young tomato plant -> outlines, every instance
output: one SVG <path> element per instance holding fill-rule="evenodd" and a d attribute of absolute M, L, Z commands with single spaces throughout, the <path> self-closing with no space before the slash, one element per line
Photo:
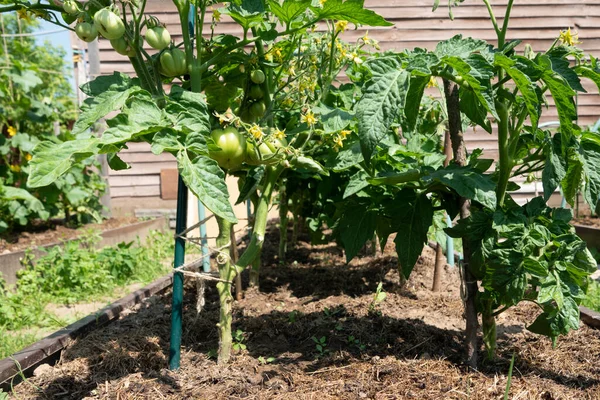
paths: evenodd
<path fill-rule="evenodd" d="M 138 77 L 132 78 L 116 72 L 111 76 L 102 76 L 82 86 L 81 90 L 89 96 L 73 129 L 75 134 L 85 132 L 97 121 L 116 110 L 120 113 L 106 121 L 108 127 L 100 137 L 92 136 L 60 144 L 42 142 L 34 151 L 28 184 L 35 187 L 46 185 L 68 171 L 74 163 L 90 155 L 107 154 L 112 169 L 124 169 L 129 167 L 117 154 L 130 142 L 149 142 L 154 153 L 169 152 L 176 157 L 180 175 L 187 186 L 217 218 L 219 233 L 217 240 L 220 281 L 217 285 L 221 306 L 219 329 L 219 363 L 229 361 L 232 346 L 231 281 L 248 265 L 256 265 L 264 240 L 267 215 L 272 195 L 284 170 L 288 168 L 301 169 L 311 173 L 325 173 L 324 168 L 310 156 L 310 150 L 323 144 L 312 139 L 321 130 L 314 105 L 328 98 L 336 75 L 350 58 L 340 56 L 343 45 L 335 41 L 348 24 L 386 26 L 390 24 L 374 12 L 364 9 L 361 0 L 330 0 L 320 3 L 307 0 L 234 1 L 213 14 L 212 28 L 218 23 L 219 15 L 227 14 L 239 25 L 240 37 L 204 32 L 206 12 L 213 3 L 200 1 L 173 0 L 180 17 L 183 42 L 163 47 L 168 37 L 156 18 L 144 14 L 146 0 L 106 2 L 98 9 L 98 0 L 64 9 L 75 14 L 79 24 L 92 24 L 98 33 L 128 55 Z M 231 224 L 236 223 L 225 181 L 226 174 L 234 174 L 244 179 L 243 193 L 256 199 L 255 220 L 249 245 L 234 265 L 225 254 L 229 254 Z M 0 12 L 23 8 L 24 12 L 35 13 L 42 8 L 47 11 L 59 9 L 53 4 L 33 4 L 16 2 L 11 6 L 0 7 Z M 319 21 L 326 21 L 329 47 L 312 32 Z M 162 50 L 150 55 L 142 46 L 144 36 L 151 46 Z M 96 32 L 86 25 L 84 41 Z M 163 83 L 171 83 L 170 92 L 164 93 Z M 190 30 L 189 15 L 195 21 Z M 257 281 L 257 269 L 252 276 Z"/>
<path fill-rule="evenodd" d="M 546 201 L 559 186 L 570 203 L 574 203 L 577 190 L 582 187 L 585 200 L 596 210 L 600 196 L 600 135 L 583 131 L 575 124 L 577 112 L 574 96 L 583 89 L 580 79 L 587 78 L 600 85 L 600 69 L 595 58 L 585 59 L 569 33 L 564 33 L 544 52 L 534 54 L 528 46 L 523 56 L 516 52 L 519 41 L 506 42 L 513 0 L 506 5 L 502 27 L 497 23 L 492 5 L 484 0 L 498 37 L 497 48 L 481 40 L 457 36 L 439 43 L 434 51 L 419 49 L 375 57 L 364 63 L 362 75 L 367 80 L 356 108 L 362 161 L 353 165 L 371 185 L 361 184 L 357 194 L 347 198 L 339 224 L 343 242 L 350 258 L 375 231 L 383 241 L 395 231 L 400 270 L 408 278 L 423 247 L 436 210 L 444 210 L 453 218 L 460 214 L 461 219 L 456 227 L 447 230 L 449 235 L 463 239 L 465 258 L 464 269 L 467 316 L 467 357 L 470 365 L 477 366 L 477 312 L 482 316 L 484 341 L 489 359 L 494 356 L 496 344 L 495 317 L 522 301 L 534 302 L 541 312 L 527 329 L 556 339 L 579 325 L 579 306 L 586 291 L 588 275 L 596 269 L 596 262 L 569 224 L 571 211 L 547 207 Z M 440 148 L 418 129 L 423 95 L 427 85 L 444 82 L 444 111 L 451 137 L 455 160 L 444 168 Z M 494 161 L 481 158 L 481 149 L 467 154 L 463 137 L 463 125 L 475 125 L 487 132 L 497 131 L 499 155 L 494 172 L 488 172 Z M 513 178 L 537 171 L 542 173 L 544 195 L 521 206 L 508 193 L 518 188 Z M 539 127 L 543 107 L 550 97 L 555 103 L 561 126 L 558 134 Z M 400 138 L 393 130 L 400 125 Z M 356 183 L 347 186 L 355 191 Z M 477 290 L 480 281 L 484 291 Z"/>

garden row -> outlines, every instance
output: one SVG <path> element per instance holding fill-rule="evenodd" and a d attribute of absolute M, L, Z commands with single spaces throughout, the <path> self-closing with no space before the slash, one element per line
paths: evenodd
<path fill-rule="evenodd" d="M 176 0 L 184 42 L 175 44 L 156 18 L 144 15 L 146 0 L 93 2 L 35 3 L 8 2 L 0 12 L 19 10 L 64 25 L 75 23 L 75 31 L 83 41 L 101 35 L 129 57 L 137 76 L 133 78 L 120 73 L 96 78 L 80 88 L 88 96 L 72 129 L 73 140 L 57 143 L 43 140 L 33 151 L 27 184 L 31 188 L 48 186 L 90 157 L 106 153 L 110 167 L 118 170 L 130 167 L 118 155 L 131 142 L 149 142 L 155 155 L 166 152 L 176 156 L 180 177 L 175 267 L 188 273 L 198 263 L 184 264 L 184 243 L 197 240 L 185 235 L 185 189 L 189 189 L 216 217 L 219 228 L 215 252 L 218 272 L 203 276 L 216 284 L 220 306 L 218 363 L 228 363 L 235 342 L 232 332 L 232 290 L 236 277 L 250 265 L 249 286 L 259 287 L 268 211 L 276 197 L 281 215 L 280 260 L 286 259 L 287 210 L 293 211 L 295 231 L 308 229 L 313 243 L 339 242 L 344 248 L 347 262 L 352 261 L 367 242 L 384 244 L 394 234 L 398 269 L 408 280 L 433 228 L 462 241 L 464 259 L 461 263 L 465 302 L 467 364 L 475 368 L 478 362 L 478 329 L 480 317 L 487 360 L 495 359 L 498 318 L 523 301 L 537 306 L 527 329 L 554 341 L 579 326 L 579 307 L 597 263 L 571 225 L 571 210 L 549 207 L 545 201 L 559 188 L 571 205 L 579 193 L 594 210 L 600 197 L 600 134 L 577 124 L 576 93 L 583 91 L 582 78 L 600 85 L 600 68 L 595 57 L 585 55 L 576 47 L 577 39 L 571 30 L 562 31 L 548 49 L 538 52 L 516 40 L 506 40 L 514 1 L 500 7 L 484 1 L 498 41 L 492 43 L 459 35 L 440 42 L 434 50 L 418 49 L 381 53 L 368 35 L 348 44 L 340 36 L 351 24 L 384 27 L 391 24 L 357 0 L 245 0 L 230 3 L 210 14 L 208 2 Z M 247 248 L 237 257 L 230 231 L 236 220 L 225 182 L 226 174 L 239 177 L 240 202 L 250 200 L 254 205 L 253 229 Z M 470 125 L 497 135 L 499 160 L 486 159 L 481 149 L 467 152 L 463 133 Z M 169 367 L 179 368 L 183 275 L 178 272 L 174 278 L 173 325 Z M 522 205 L 511 198 L 520 178 L 541 174 L 543 194 Z M 561 127 L 554 132 L 540 124 L 547 103 L 555 103 Z M 225 14 L 239 25 L 242 35 L 214 34 L 214 28 Z M 106 118 L 107 129 L 100 135 L 88 134 L 100 118 Z M 427 96 L 426 89 L 438 90 L 439 96 Z M 455 223 L 442 230 L 447 216 Z M 450 10 L 463 1 L 449 1 Z M 64 11 L 63 21 L 52 11 Z M 325 32 L 313 29 L 325 23 Z M 349 83 L 339 84 L 343 74 Z"/>

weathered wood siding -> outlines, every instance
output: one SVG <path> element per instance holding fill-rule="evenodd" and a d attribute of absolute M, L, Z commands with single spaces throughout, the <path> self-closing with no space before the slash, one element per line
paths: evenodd
<path fill-rule="evenodd" d="M 433 49 L 438 41 L 447 39 L 459 33 L 493 42 L 495 37 L 485 6 L 481 0 L 467 0 L 461 6 L 454 9 L 454 21 L 450 20 L 445 6 L 446 0 L 440 0 L 441 6 L 434 14 L 431 10 L 433 0 L 367 0 L 365 5 L 394 23 L 394 27 L 386 28 L 365 27 L 345 32 L 345 40 L 356 40 L 368 31 L 370 37 L 379 41 L 382 49 L 387 50 L 421 47 Z M 558 35 L 560 30 L 570 27 L 578 32 L 584 52 L 600 57 L 600 0 L 515 0 L 508 39 L 519 39 L 531 45 L 536 52 L 547 49 Z M 123 159 L 131 164 L 132 168 L 126 171 L 110 172 L 111 197 L 154 197 L 160 195 L 160 169 L 165 168 L 175 168 L 175 162 L 170 155 L 153 156 L 146 144 L 133 144 L 123 155 Z M 181 41 L 181 32 L 177 13 L 171 1 L 148 0 L 147 11 L 166 23 L 175 41 Z M 587 93 L 579 95 L 579 122 L 583 125 L 593 124 L 600 116 L 600 100 L 597 89 L 586 81 Z M 127 59 L 113 51 L 108 41 L 100 39 L 101 74 L 110 74 L 116 70 L 128 73 L 134 73 Z M 489 156 L 496 156 L 496 137 L 480 130 L 467 132 L 468 147 L 472 149 L 482 147 Z M 217 28 L 218 33 L 239 33 L 238 26 L 224 15 Z M 506 0 L 492 0 L 497 15 L 503 15 Z M 556 112 L 552 107 L 545 112 L 544 121 L 557 120 Z M 522 188 L 523 196 L 530 196 L 534 190 L 533 184 Z M 210 15 L 207 20 L 210 24 Z"/>

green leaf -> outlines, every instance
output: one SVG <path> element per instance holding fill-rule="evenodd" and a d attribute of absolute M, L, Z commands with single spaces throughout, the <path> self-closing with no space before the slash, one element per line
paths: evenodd
<path fill-rule="evenodd" d="M 559 136 L 555 136 L 554 140 L 547 146 L 545 150 L 546 162 L 542 174 L 542 181 L 544 193 L 544 200 L 548 200 L 565 177 L 566 173 L 564 160 L 562 159 L 561 154 L 560 141 L 558 140 Z"/>
<path fill-rule="evenodd" d="M 347 263 L 351 261 L 365 244 L 367 240 L 372 239 L 376 226 L 377 213 L 371 210 L 366 209 L 364 204 L 352 203 L 345 208 L 339 221 L 337 229 L 340 233 L 340 238 L 345 250 Z"/>
<path fill-rule="evenodd" d="M 29 209 L 36 212 L 40 212 L 44 211 L 44 206 L 42 202 L 31 194 L 30 192 L 24 189 L 11 186 L 0 186 L 0 198 L 2 201 L 9 200 L 20 200 L 25 201 Z"/>
<path fill-rule="evenodd" d="M 600 135 L 592 132 L 585 132 L 581 138 L 581 150 L 583 162 L 583 170 L 585 174 L 583 192 L 584 198 L 591 208 L 597 212 L 600 211 Z"/>
<path fill-rule="evenodd" d="M 269 7 L 274 15 L 278 17 L 278 19 L 288 25 L 295 20 L 304 14 L 309 8 L 311 4 L 311 0 L 285 0 L 281 3 L 277 0 L 268 0 Z"/>
<path fill-rule="evenodd" d="M 593 81 L 600 90 L 600 71 L 593 69 L 586 65 L 575 66 L 574 71 L 579 75 L 585 77 Z"/>
<path fill-rule="evenodd" d="M 469 85 L 481 103 L 494 118 L 499 119 L 495 105 L 494 93 L 490 79 L 494 76 L 494 70 L 492 65 L 482 56 L 478 54 L 471 54 L 468 58 L 464 59 L 456 56 L 448 56 L 443 59 L 445 63 L 453 68 Z"/>
<path fill-rule="evenodd" d="M 208 209 L 215 214 L 233 223 L 238 223 L 229 200 L 229 195 L 225 181 L 225 174 L 216 161 L 206 156 L 199 156 L 192 160 L 189 157 L 187 151 L 181 150 L 177 156 L 178 166 L 179 172 L 186 185 L 206 207 Z"/>
<path fill-rule="evenodd" d="M 47 141 L 39 143 L 34 150 L 33 157 L 29 164 L 31 169 L 27 184 L 31 188 L 38 187 L 47 186 L 53 183 L 73 166 L 73 164 L 99 153 L 99 140 L 95 138 L 90 138 L 78 140 L 68 141 L 57 144 Z"/>
<path fill-rule="evenodd" d="M 361 152 L 361 146 L 359 142 L 355 142 L 350 146 L 346 146 L 338 152 L 332 160 L 327 163 L 327 166 L 335 172 L 341 172 L 346 170 L 364 161 L 363 156 Z"/>
<path fill-rule="evenodd" d="M 77 135 L 83 133 L 98 121 L 106 116 L 113 111 L 121 109 L 132 95 L 137 94 L 144 94 L 150 97 L 149 93 L 139 87 L 135 86 L 122 91 L 110 91 L 104 92 L 96 97 L 86 99 L 81 108 L 81 112 L 78 119 L 73 127 L 72 134 Z"/>
<path fill-rule="evenodd" d="M 429 75 L 425 76 L 421 75 L 411 77 L 405 103 L 404 112 L 407 124 L 406 128 L 410 131 L 414 131 L 419 115 L 421 102 L 425 89 L 430 80 L 431 76 Z"/>
<path fill-rule="evenodd" d="M 539 290 L 537 299 L 539 303 L 545 303 L 555 301 L 558 308 L 562 308 L 564 304 L 564 297 L 560 277 L 555 273 L 548 275 L 547 277 L 542 283 Z"/>
<path fill-rule="evenodd" d="M 397 235 L 395 239 L 396 249 L 398 256 L 399 265 L 404 276 L 408 279 L 420 255 L 427 240 L 427 235 L 429 228 L 433 222 L 433 207 L 430 201 L 425 194 L 417 195 L 413 190 L 403 190 L 397 195 L 395 200 L 386 211 L 392 218 L 392 226 Z"/>
<path fill-rule="evenodd" d="M 311 6 L 311 10 L 315 13 L 317 19 L 322 20 L 344 20 L 356 25 L 375 26 L 391 26 L 394 24 L 387 21 L 381 16 L 370 10 L 364 8 L 364 0 L 327 0 L 322 7 Z"/>
<path fill-rule="evenodd" d="M 488 112 L 485 106 L 481 102 L 474 91 L 461 87 L 460 86 L 459 91 L 461 112 L 467 116 L 472 122 L 480 126 L 489 133 L 492 133 L 492 126 L 490 121 L 488 118 Z"/>
<path fill-rule="evenodd" d="M 550 307 L 537 317 L 537 318 L 527 329 L 532 332 L 550 337 L 554 342 L 559 335 L 566 334 L 571 330 L 579 329 L 579 310 L 575 301 L 568 296 L 564 301 L 563 307 L 559 309 Z"/>
<path fill-rule="evenodd" d="M 537 86 L 527 75 L 517 68 L 515 66 L 517 62 L 499 53 L 495 53 L 495 64 L 500 67 L 510 76 L 522 95 L 531 120 L 533 130 L 536 130 L 539 122 L 539 102 L 536 90 Z"/>
<path fill-rule="evenodd" d="M 554 100 L 561 126 L 560 130 L 563 143 L 568 143 L 573 134 L 573 122 L 577 117 L 577 113 L 573 98 L 575 91 L 571 88 L 566 80 L 562 76 L 557 74 L 551 69 L 552 63 L 547 56 L 542 56 L 540 65 L 545 69 L 542 75 L 541 79 L 547 86 Z"/>
<path fill-rule="evenodd" d="M 127 75 L 120 72 L 114 72 L 113 75 L 101 76 L 96 77 L 95 79 L 80 86 L 82 92 L 91 97 L 95 97 L 105 92 L 120 92 L 129 89 L 133 84 L 133 80 Z"/>
<path fill-rule="evenodd" d="M 354 115 L 351 113 L 342 109 L 329 107 L 323 104 L 321 104 L 313 109 L 314 112 L 320 115 L 320 121 L 323 125 L 324 133 L 331 133 L 338 132 L 346 128 L 353 120 Z"/>
<path fill-rule="evenodd" d="M 369 182 L 367 181 L 368 175 L 365 171 L 359 169 L 355 174 L 351 176 L 347 186 L 346 187 L 343 196 L 344 199 L 349 197 L 359 192 L 363 189 L 369 186 Z"/>
<path fill-rule="evenodd" d="M 241 203 L 247 200 L 255 193 L 263 178 L 265 173 L 265 166 L 261 165 L 253 168 L 249 171 L 245 178 L 241 189 L 238 198 L 235 203 L 236 205 Z"/>
<path fill-rule="evenodd" d="M 152 153 L 156 155 L 160 154 L 166 151 L 174 155 L 184 148 L 178 139 L 178 134 L 171 130 L 164 130 L 155 134 L 152 140 L 151 149 Z"/>
<path fill-rule="evenodd" d="M 230 2 L 227 7 L 220 10 L 223 14 L 227 14 L 246 30 L 259 25 L 263 22 L 263 16 L 265 13 L 265 3 L 261 0 L 242 0 L 237 2 Z"/>
<path fill-rule="evenodd" d="M 116 170 L 124 170 L 129 169 L 132 167 L 130 165 L 125 162 L 115 153 L 111 153 L 107 154 L 107 160 L 109 165 L 111 169 Z"/>
<path fill-rule="evenodd" d="M 472 53 L 481 52 L 487 49 L 490 46 L 485 41 L 471 38 L 464 38 L 459 34 L 447 40 L 438 43 L 434 52 L 440 59 L 447 56 L 454 56 L 460 58 L 468 58 Z"/>
<path fill-rule="evenodd" d="M 373 74 L 372 78 L 363 90 L 363 95 L 356 106 L 358 121 L 358 128 L 362 152 L 365 160 L 369 160 L 376 147 L 386 136 L 391 125 L 398 117 L 399 109 L 404 108 L 409 85 L 410 74 L 400 68 L 401 64 L 396 58 L 386 57 L 377 59 L 367 63 Z"/>
<path fill-rule="evenodd" d="M 179 130 L 185 133 L 192 132 L 209 134 L 211 130 L 210 117 L 204 94 L 187 91 L 175 85 L 171 90 L 170 97 L 171 101 L 166 108 L 171 112 L 175 111 L 179 114 L 176 119 L 174 129 Z"/>
<path fill-rule="evenodd" d="M 507 257 L 502 259 L 502 264 L 490 262 L 485 272 L 485 276 L 483 280 L 483 286 L 488 290 L 498 293 L 498 299 L 502 304 L 510 306 L 515 305 L 523 299 L 528 279 L 525 271 L 518 263 L 521 257 L 520 253 L 513 251 L 506 251 Z"/>
<path fill-rule="evenodd" d="M 577 193 L 581 187 L 581 184 L 584 178 L 584 160 L 580 154 L 570 149 L 568 156 L 567 171 L 561 183 L 563 194 L 568 203 L 572 205 L 574 204 Z"/>
<path fill-rule="evenodd" d="M 497 202 L 495 190 L 495 184 L 492 180 L 489 175 L 485 175 L 478 171 L 470 167 L 460 167 L 453 165 L 437 170 L 424 178 L 424 180 L 431 180 L 439 182 L 453 189 L 462 197 L 477 201 L 489 209 L 495 209 Z"/>

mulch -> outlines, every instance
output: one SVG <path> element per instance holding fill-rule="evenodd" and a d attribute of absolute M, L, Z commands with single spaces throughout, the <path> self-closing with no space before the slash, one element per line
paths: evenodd
<path fill-rule="evenodd" d="M 498 356 L 493 362 L 483 362 L 476 372 L 464 366 L 462 303 L 457 269 L 446 266 L 443 275 L 443 290 L 438 293 L 430 292 L 435 252 L 426 247 L 409 281 L 401 282 L 396 268 L 397 262 L 391 242 L 382 255 L 358 257 L 347 265 L 342 250 L 333 243 L 314 247 L 302 241 L 290 248 L 285 263 L 277 258 L 278 232 L 269 232 L 266 240 L 260 291 L 247 291 L 244 299 L 234 305 L 234 331 L 240 330 L 246 349 L 236 352 L 228 366 L 218 366 L 212 355 L 217 348 L 218 297 L 213 287 L 207 289 L 205 309 L 197 313 L 194 282 L 187 282 L 184 303 L 184 326 L 181 368 L 175 372 L 167 370 L 170 320 L 170 294 L 149 299 L 112 324 L 72 343 L 64 352 L 59 363 L 53 367 L 46 367 L 26 382 L 15 387 L 15 398 L 24 399 L 501 399 L 504 394 L 511 357 L 516 356 L 509 399 L 600 399 L 600 332 L 584 326 L 559 340 L 555 349 L 549 339 L 530 334 L 525 327 L 533 321 L 538 311 L 530 304 L 522 304 L 501 315 L 498 321 Z M 381 304 L 373 304 L 374 293 L 380 281 L 387 295 Z M 313 338 L 325 337 L 326 345 L 323 353 L 317 350 Z"/>

